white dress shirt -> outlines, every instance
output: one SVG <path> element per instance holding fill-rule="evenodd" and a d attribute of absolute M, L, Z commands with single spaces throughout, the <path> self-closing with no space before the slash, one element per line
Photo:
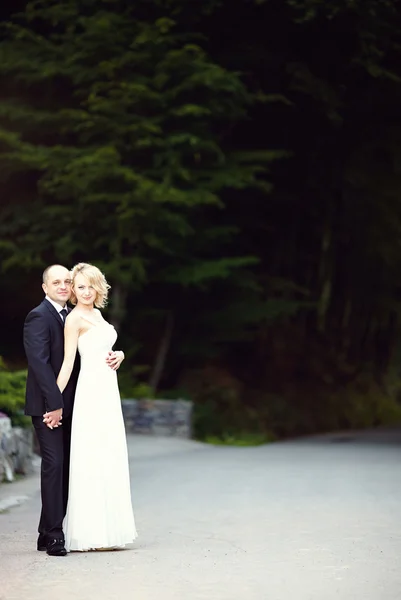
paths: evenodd
<path fill-rule="evenodd" d="M 61 315 L 60 314 L 61 310 L 68 308 L 66 304 L 64 307 L 59 304 L 46 295 L 45 298 L 47 300 L 51 303 L 58 312 L 61 320 L 64 322 L 63 316 Z"/>

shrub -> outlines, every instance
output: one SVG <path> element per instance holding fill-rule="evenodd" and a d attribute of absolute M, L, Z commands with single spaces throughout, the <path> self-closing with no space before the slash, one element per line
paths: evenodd
<path fill-rule="evenodd" d="M 11 419 L 13 426 L 29 426 L 31 423 L 30 419 L 23 414 L 25 402 L 25 389 L 27 372 L 24 370 L 10 371 L 7 367 L 1 356 L 0 358 L 0 411 L 6 413 Z"/>
<path fill-rule="evenodd" d="M 298 382 L 284 382 L 279 391 L 274 393 L 265 389 L 255 389 L 243 383 L 224 369 L 213 367 L 186 372 L 180 383 L 185 392 L 194 402 L 193 426 L 195 438 L 212 443 L 239 445 L 253 445 L 291 437 L 345 429 L 358 429 L 399 424 L 401 423 L 400 380 L 392 381 L 390 386 L 380 386 L 369 372 L 361 375 L 343 385 L 337 385 L 332 381 L 327 383 L 317 379 Z"/>
<path fill-rule="evenodd" d="M 188 371 L 181 381 L 181 385 L 185 397 L 190 397 L 194 403 L 193 426 L 195 437 L 201 440 L 216 443 L 235 445 L 255 445 L 272 441 L 275 437 L 269 426 L 269 420 L 265 411 L 259 410 L 251 404 L 244 401 L 245 390 L 242 383 L 225 370 L 214 367 L 207 367 L 199 370 Z"/>
<path fill-rule="evenodd" d="M 152 388 L 148 384 L 144 383 L 136 383 L 125 381 L 124 386 L 120 386 L 121 398 L 135 399 L 139 400 L 144 399 L 154 399 L 154 394 Z"/>
<path fill-rule="evenodd" d="M 401 406 L 394 393 L 390 393 L 383 389 L 374 382 L 373 378 L 365 375 L 362 375 L 349 385 L 340 393 L 338 392 L 330 398 L 329 406 L 332 413 L 337 417 L 335 425 L 338 428 L 343 428 L 354 429 L 393 425 L 401 423 Z"/>

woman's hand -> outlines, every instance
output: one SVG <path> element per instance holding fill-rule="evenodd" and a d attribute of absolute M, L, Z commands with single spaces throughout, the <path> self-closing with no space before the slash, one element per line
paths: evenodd
<path fill-rule="evenodd" d="M 62 408 L 46 413 L 43 416 L 43 422 L 51 429 L 56 428 L 62 425 Z"/>
<path fill-rule="evenodd" d="M 125 357 L 124 352 L 122 351 L 109 351 L 107 356 L 106 358 L 106 362 L 113 370 L 117 370 L 120 366 Z"/>

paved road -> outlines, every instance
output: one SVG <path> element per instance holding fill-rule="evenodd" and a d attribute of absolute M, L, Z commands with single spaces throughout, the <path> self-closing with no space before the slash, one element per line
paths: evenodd
<path fill-rule="evenodd" d="M 352 436 L 326 436 L 253 448 L 212 447 L 190 441 L 134 437 L 129 438 L 134 508 L 140 537 L 128 550 L 109 552 L 73 553 L 64 558 L 53 558 L 34 550 L 39 502 L 36 477 L 0 488 L 0 508 L 10 494 L 30 497 L 23 504 L 0 514 L 0 600 L 109 600 L 122 597 L 149 600 L 401 600 L 401 431 Z"/>

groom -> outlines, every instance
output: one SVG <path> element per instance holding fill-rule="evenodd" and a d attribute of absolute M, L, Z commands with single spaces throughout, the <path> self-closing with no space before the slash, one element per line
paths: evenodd
<path fill-rule="evenodd" d="M 36 432 L 42 457 L 41 474 L 41 486 L 42 508 L 38 531 L 37 549 L 53 556 L 62 556 L 66 554 L 62 526 L 67 504 L 72 411 L 76 385 L 79 371 L 79 360 L 77 356 L 69 383 L 62 395 L 57 385 L 56 380 L 64 359 L 64 327 L 65 319 L 69 311 L 67 303 L 71 295 L 71 274 L 65 266 L 54 264 L 44 270 L 42 287 L 45 293 L 45 298 L 42 303 L 31 311 L 26 318 L 24 326 L 24 345 L 28 363 L 28 374 L 26 388 L 25 414 L 30 415 Z"/>

